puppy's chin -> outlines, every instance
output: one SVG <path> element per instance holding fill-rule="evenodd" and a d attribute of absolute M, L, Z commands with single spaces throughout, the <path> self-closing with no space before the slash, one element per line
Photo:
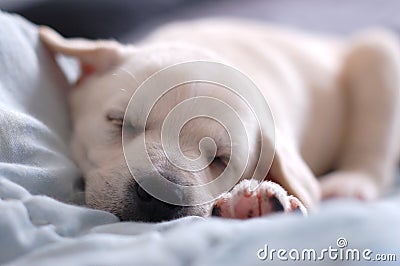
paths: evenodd
<path fill-rule="evenodd" d="M 211 212 L 211 203 L 197 206 L 179 206 L 166 203 L 155 198 L 150 195 L 137 184 L 131 176 L 128 171 L 122 171 L 120 167 L 118 170 L 95 170 L 88 173 L 85 178 L 86 184 L 86 204 L 90 207 L 110 212 L 119 217 L 121 221 L 131 221 L 158 222 L 176 219 L 186 216 L 209 216 Z"/>

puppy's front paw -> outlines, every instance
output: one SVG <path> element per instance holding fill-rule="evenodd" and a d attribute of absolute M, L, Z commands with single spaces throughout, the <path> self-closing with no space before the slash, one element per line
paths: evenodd
<path fill-rule="evenodd" d="M 361 200 L 372 200 L 378 198 L 379 194 L 378 187 L 375 182 L 375 178 L 371 176 L 365 174 L 353 172 L 338 172 L 338 171 L 329 174 L 321 178 L 320 183 L 321 183 L 322 195 L 324 199 L 330 198 L 341 197 L 352 197 L 357 198 Z"/>
<path fill-rule="evenodd" d="M 212 212 L 212 215 L 227 218 L 231 218 L 244 219 L 268 215 L 277 212 L 292 212 L 297 210 L 306 215 L 307 211 L 303 205 L 296 197 L 287 195 L 287 192 L 279 185 L 270 181 L 264 181 L 258 186 L 256 190 L 252 191 L 249 190 L 250 182 L 254 182 L 256 181 L 243 180 L 232 189 L 232 191 L 225 194 L 215 202 Z"/>

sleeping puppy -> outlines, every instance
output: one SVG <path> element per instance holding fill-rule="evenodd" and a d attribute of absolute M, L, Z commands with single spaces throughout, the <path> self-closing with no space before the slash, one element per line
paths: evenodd
<path fill-rule="evenodd" d="M 400 150 L 400 102 L 399 91 L 400 59 L 398 43 L 393 35 L 381 30 L 369 30 L 342 40 L 324 36 L 316 36 L 253 22 L 239 20 L 214 19 L 190 22 L 174 23 L 161 27 L 144 40 L 132 46 L 108 40 L 65 39 L 47 27 L 40 28 L 40 38 L 51 52 L 75 57 L 81 64 L 81 76 L 70 92 L 70 106 L 73 122 L 72 153 L 85 178 L 87 205 L 112 212 L 123 220 L 160 221 L 191 215 L 207 216 L 212 214 L 224 217 L 245 218 L 265 215 L 274 212 L 312 209 L 322 198 L 339 197 L 355 197 L 366 200 L 376 199 L 393 181 Z M 161 69 L 178 63 L 196 60 L 216 61 L 235 67 L 250 77 L 254 81 L 269 104 L 275 121 L 276 133 L 275 155 L 265 180 L 254 192 L 248 189 L 248 181 L 239 182 L 231 192 L 208 204 L 193 206 L 178 206 L 160 201 L 147 193 L 132 177 L 124 158 L 121 137 L 124 114 L 130 98 L 142 82 Z M 200 172 L 188 173 L 171 164 L 163 151 L 158 130 L 169 111 L 177 104 L 198 94 L 197 86 L 187 86 L 184 90 L 174 90 L 163 98 L 148 119 L 149 125 L 145 132 L 133 132 L 127 142 L 134 147 L 137 137 L 146 133 L 147 152 L 158 171 L 167 179 L 180 184 L 191 185 L 211 180 L 223 172 L 226 165 L 228 137 L 219 124 L 201 117 L 180 131 L 181 149 L 189 155 L 198 155 L 198 143 L 205 135 L 216 140 L 217 152 L 213 161 Z M 226 101 L 234 101 L 229 93 L 211 86 L 201 92 Z M 255 122 L 250 119 L 245 123 L 254 137 L 250 149 L 257 150 L 262 137 L 251 131 Z M 240 179 L 249 180 L 257 158 L 250 156 L 249 168 Z M 142 178 L 147 178 L 148 170 L 137 169 Z"/>

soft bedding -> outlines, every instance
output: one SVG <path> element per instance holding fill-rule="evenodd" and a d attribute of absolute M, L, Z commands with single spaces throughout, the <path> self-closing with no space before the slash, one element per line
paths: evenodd
<path fill-rule="evenodd" d="M 0 150 L 0 175 L 24 187 L 32 193 L 47 195 L 65 201 L 77 201 L 82 193 L 78 193 L 81 186 L 80 173 L 68 156 L 68 148 L 66 144 L 68 139 L 68 120 L 65 97 L 67 83 L 47 52 L 39 42 L 35 26 L 15 15 L 0 13 Z"/>
<path fill-rule="evenodd" d="M 242 221 L 192 217 L 156 224 L 149 224 L 128 222 L 122 223 L 112 214 L 79 206 L 82 202 L 83 188 L 79 172 L 74 163 L 69 159 L 67 145 L 69 128 L 65 96 L 66 82 L 45 50 L 39 43 L 35 26 L 16 16 L 0 12 L 0 220 L 0 264 L 11 265 L 292 265 L 296 264 L 333 265 L 397 265 L 400 258 L 400 198 L 397 192 L 375 203 L 364 203 L 353 200 L 336 200 L 323 203 L 320 209 L 306 218 L 296 215 L 279 215 Z M 362 251 L 370 248 L 369 258 L 374 259 L 377 254 L 394 254 L 397 262 L 366 261 L 362 258 L 358 261 L 337 258 L 332 260 L 326 253 L 323 261 L 311 261 L 307 259 L 296 261 L 278 259 L 277 253 L 262 260 L 272 249 L 298 250 L 313 249 L 319 254 L 330 246 L 339 250 L 354 249 Z"/>
<path fill-rule="evenodd" d="M 128 222 L 118 223 L 117 218 L 108 213 L 65 204 L 44 196 L 32 196 L 25 190 L 14 183 L 4 179 L 0 183 L 0 194 L 2 198 L 0 206 L 0 260 L 7 265 L 232 265 L 304 265 L 311 263 L 318 265 L 381 265 L 382 262 L 374 261 L 330 259 L 327 254 L 323 260 L 319 261 L 321 251 L 330 247 L 338 249 L 338 239 L 348 242 L 346 248 L 362 251 L 371 249 L 370 259 L 377 254 L 395 254 L 399 260 L 400 242 L 400 197 L 393 197 L 376 203 L 366 204 L 351 200 L 340 200 L 324 203 L 319 211 L 306 218 L 296 215 L 279 215 L 242 221 L 189 217 L 178 220 L 156 224 L 149 224 Z M 266 246 L 270 249 L 302 250 L 315 249 L 317 256 L 317 262 L 310 260 L 288 261 L 279 259 L 276 255 L 262 260 L 264 253 L 257 254 Z M 396 262 L 386 262 L 391 265 L 397 265 Z"/>

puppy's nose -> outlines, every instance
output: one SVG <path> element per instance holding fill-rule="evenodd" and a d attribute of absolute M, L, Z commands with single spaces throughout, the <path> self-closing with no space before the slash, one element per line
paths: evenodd
<path fill-rule="evenodd" d="M 141 220 L 149 222 L 157 222 L 169 220 L 177 218 L 182 216 L 181 211 L 182 213 L 183 207 L 170 204 L 166 203 L 155 198 L 145 191 L 140 185 L 136 183 L 134 187 L 134 191 L 136 200 L 135 204 L 138 209 Z"/>

